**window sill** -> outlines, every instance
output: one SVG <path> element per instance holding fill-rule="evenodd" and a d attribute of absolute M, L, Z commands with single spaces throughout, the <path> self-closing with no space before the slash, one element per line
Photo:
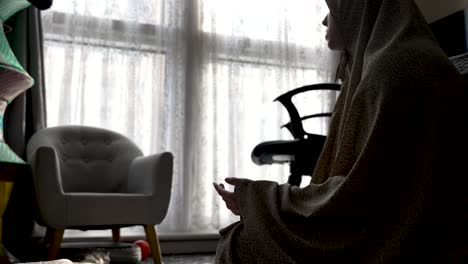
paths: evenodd
<path fill-rule="evenodd" d="M 199 253 L 212 253 L 216 251 L 216 246 L 220 238 L 219 234 L 215 231 L 185 232 L 166 232 L 160 231 L 158 234 L 161 250 L 163 254 L 176 254 Z M 94 230 L 92 231 L 82 231 L 72 232 L 64 237 L 63 242 L 66 243 L 83 242 L 85 241 L 102 242 L 111 240 L 111 230 Z M 122 230 L 121 237 L 122 242 L 132 243 L 134 241 L 146 238 L 143 230 L 127 230 L 129 231 Z"/>

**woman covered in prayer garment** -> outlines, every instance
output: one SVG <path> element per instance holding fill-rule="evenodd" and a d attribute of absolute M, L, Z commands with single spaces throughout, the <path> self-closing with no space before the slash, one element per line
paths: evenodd
<path fill-rule="evenodd" d="M 327 139 L 309 185 L 300 187 L 268 181 L 253 181 L 241 178 L 227 178 L 225 182 L 235 186 L 234 192 L 227 191 L 222 184 L 214 183 L 215 188 L 233 213 L 240 216 L 240 220 L 220 230 L 221 238 L 217 248 L 216 262 L 241 264 L 250 263 L 444 263 L 468 263 L 468 259 L 463 257 L 466 248 L 468 236 L 466 219 L 468 186 L 467 145 L 468 127 L 466 84 L 437 43 L 420 11 L 412 0 L 326 0 L 330 12 L 323 24 L 329 26 L 327 36 L 329 48 L 342 50 L 345 55 L 341 65 L 342 89 L 335 107 Z"/>

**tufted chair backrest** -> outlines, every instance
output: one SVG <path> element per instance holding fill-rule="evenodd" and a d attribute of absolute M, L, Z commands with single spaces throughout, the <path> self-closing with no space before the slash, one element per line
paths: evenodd
<path fill-rule="evenodd" d="M 51 147 L 56 151 L 60 168 L 62 185 L 64 192 L 99 192 L 103 193 L 120 192 L 125 192 L 126 185 L 130 164 L 134 158 L 142 155 L 141 150 L 128 138 L 118 133 L 106 129 L 83 126 L 61 126 L 42 129 L 35 134 L 28 143 L 28 159 L 32 156 L 37 149 L 42 146 L 47 146 Z"/>

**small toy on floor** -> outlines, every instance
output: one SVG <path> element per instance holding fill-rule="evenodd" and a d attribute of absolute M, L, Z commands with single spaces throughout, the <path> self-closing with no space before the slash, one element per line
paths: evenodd
<path fill-rule="evenodd" d="M 117 264 L 138 264 L 141 260 L 141 252 L 140 247 L 132 243 L 98 242 L 64 242 L 61 247 L 60 256 L 71 260 L 74 262 L 84 262 L 102 264 L 112 263 Z"/>
<path fill-rule="evenodd" d="M 134 241 L 133 244 L 138 245 L 136 246 L 140 247 L 141 253 L 141 260 L 143 261 L 147 259 L 149 257 L 150 253 L 150 248 L 148 242 L 145 240 L 136 240 L 138 241 Z"/>
<path fill-rule="evenodd" d="M 110 253 L 105 251 L 101 251 L 100 250 L 96 251 L 85 254 L 84 258 L 80 261 L 78 262 L 85 263 L 104 264 L 109 264 L 111 260 L 110 257 Z"/>

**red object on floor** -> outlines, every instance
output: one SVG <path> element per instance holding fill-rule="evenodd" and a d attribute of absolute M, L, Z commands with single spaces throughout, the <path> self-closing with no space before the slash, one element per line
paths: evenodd
<path fill-rule="evenodd" d="M 145 240 L 138 240 L 132 243 L 140 247 L 141 253 L 141 260 L 143 261 L 147 259 L 149 257 L 150 253 L 150 248 L 148 242 Z"/>

